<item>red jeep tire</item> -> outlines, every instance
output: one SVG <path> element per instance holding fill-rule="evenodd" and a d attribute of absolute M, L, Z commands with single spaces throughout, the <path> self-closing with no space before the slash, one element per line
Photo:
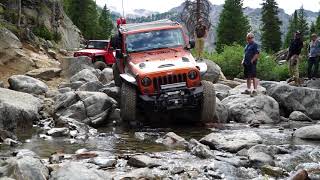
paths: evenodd
<path fill-rule="evenodd" d="M 201 81 L 203 88 L 203 98 L 200 113 L 201 122 L 205 123 L 212 122 L 214 121 L 216 110 L 216 95 L 213 83 L 206 81 L 202 80 L 204 81 Z"/>
<path fill-rule="evenodd" d="M 124 82 L 125 83 L 122 83 L 121 91 L 120 110 L 120 116 L 122 120 L 127 122 L 130 121 L 136 120 L 136 114 L 137 94 L 136 90 L 134 86 L 130 86 L 128 83 Z"/>
<path fill-rule="evenodd" d="M 96 69 L 100 69 L 101 71 L 105 69 L 106 67 L 107 69 L 107 66 L 105 62 L 100 61 L 96 61 L 95 63 L 94 61 L 94 66 Z"/>

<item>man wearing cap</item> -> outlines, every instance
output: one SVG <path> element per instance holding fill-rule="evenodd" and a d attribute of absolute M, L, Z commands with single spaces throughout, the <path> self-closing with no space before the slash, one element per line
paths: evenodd
<path fill-rule="evenodd" d="M 299 56 L 303 47 L 303 43 L 300 31 L 296 31 L 294 36 L 294 40 L 291 43 L 289 48 L 289 52 L 287 57 L 287 61 L 289 61 L 289 71 L 291 78 L 287 81 L 288 83 L 294 81 L 295 83 L 295 85 L 300 85 L 299 76 Z"/>
<path fill-rule="evenodd" d="M 319 64 L 320 45 L 320 40 L 318 39 L 317 38 L 317 34 L 313 33 L 311 37 L 311 42 L 309 43 L 308 50 L 309 54 L 308 63 L 308 78 L 311 79 L 315 79 L 317 76 Z"/>
<path fill-rule="evenodd" d="M 245 48 L 245 53 L 243 61 L 242 59 L 242 64 L 244 67 L 244 75 L 247 80 L 247 90 L 242 94 L 249 94 L 252 96 L 258 95 L 257 94 L 258 79 L 256 77 L 256 67 L 260 52 L 259 51 L 258 46 L 254 41 L 254 34 L 252 33 L 248 33 L 246 38 L 247 42 L 247 44 Z M 251 81 L 253 81 L 254 90 L 251 93 Z"/>

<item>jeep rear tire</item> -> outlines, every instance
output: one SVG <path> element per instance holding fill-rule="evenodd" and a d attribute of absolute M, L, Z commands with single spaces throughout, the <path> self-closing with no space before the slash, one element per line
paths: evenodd
<path fill-rule="evenodd" d="M 121 91 L 121 95 L 120 108 L 121 109 L 120 114 L 122 120 L 127 122 L 130 121 L 136 120 L 136 107 L 137 97 L 136 88 L 135 90 L 134 86 L 130 86 L 130 85 L 124 82 L 125 83 L 122 83 Z"/>
<path fill-rule="evenodd" d="M 205 123 L 212 122 L 213 122 L 215 118 L 216 108 L 216 96 L 214 86 L 212 82 L 206 81 L 202 80 L 204 81 L 201 81 L 203 88 L 203 98 L 201 106 L 200 116 L 201 122 Z"/>
<path fill-rule="evenodd" d="M 94 65 L 95 69 L 100 69 L 101 71 L 105 69 L 107 66 L 105 62 L 100 61 L 96 61 L 95 63 L 94 61 Z"/>
<path fill-rule="evenodd" d="M 113 64 L 112 69 L 113 69 L 113 73 L 114 81 L 116 86 L 121 87 L 121 85 L 122 81 L 120 76 L 120 72 L 116 64 Z"/>

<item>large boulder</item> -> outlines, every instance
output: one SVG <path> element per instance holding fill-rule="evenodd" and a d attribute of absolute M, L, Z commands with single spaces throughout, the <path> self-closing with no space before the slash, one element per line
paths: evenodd
<path fill-rule="evenodd" d="M 155 167 L 160 166 L 159 162 L 157 160 L 145 155 L 137 155 L 132 157 L 128 160 L 127 164 L 131 166 L 140 168 L 145 167 Z"/>
<path fill-rule="evenodd" d="M 32 77 L 41 79 L 46 80 L 51 80 L 51 79 L 59 76 L 61 71 L 61 69 L 59 68 L 42 68 L 38 69 L 35 69 L 26 73 L 27 76 L 31 76 Z"/>
<path fill-rule="evenodd" d="M 100 170 L 93 168 L 88 167 L 88 165 L 78 162 L 70 162 L 65 164 L 64 164 L 58 169 L 52 172 L 50 180 L 98 180 L 106 180 L 111 179 L 110 175 L 106 171 Z"/>
<path fill-rule="evenodd" d="M 220 149 L 225 150 L 231 152 L 238 152 L 239 150 L 253 146 L 262 142 L 262 138 L 256 133 L 252 131 L 244 131 L 238 130 L 240 131 L 232 131 L 217 133 L 212 133 L 206 136 L 200 140 L 201 143 L 207 145 L 212 149 Z"/>
<path fill-rule="evenodd" d="M 307 126 L 300 128 L 295 131 L 294 136 L 302 139 L 313 140 L 320 140 L 320 125 L 313 125 L 311 126 Z"/>
<path fill-rule="evenodd" d="M 92 62 L 92 61 L 89 57 L 83 56 L 79 57 L 77 57 L 65 58 L 63 59 L 60 66 L 62 70 L 62 75 L 67 78 L 69 78 L 73 76 L 82 70 L 87 69 L 92 70 L 93 72 L 94 68 Z"/>
<path fill-rule="evenodd" d="M 295 111 L 291 113 L 289 117 L 290 120 L 295 121 L 308 121 L 312 122 L 312 119 L 307 116 L 303 113 L 299 111 Z"/>
<path fill-rule="evenodd" d="M 113 70 L 110 68 L 105 68 L 101 73 L 100 78 L 99 76 L 100 81 L 104 84 L 106 84 L 110 82 L 114 79 L 113 74 Z"/>
<path fill-rule="evenodd" d="M 42 107 L 42 102 L 37 98 L 29 94 L 10 90 L 6 89 L 0 88 L 0 129 L 4 129 L 10 131 L 15 131 L 16 127 L 23 128 L 31 128 L 33 121 L 38 120 L 39 112 Z"/>
<path fill-rule="evenodd" d="M 216 92 L 216 96 L 221 100 L 222 100 L 227 97 L 229 96 L 229 90 L 233 89 L 232 88 L 226 85 L 222 84 L 214 84 L 215 90 Z"/>
<path fill-rule="evenodd" d="M 99 92 L 99 90 L 103 88 L 103 84 L 99 81 L 90 81 L 92 82 L 88 82 L 80 86 L 77 90 L 80 91 L 86 91 L 95 92 Z"/>
<path fill-rule="evenodd" d="M 27 76 L 23 75 L 13 75 L 15 76 L 11 76 L 8 81 L 10 85 L 10 89 L 22 92 L 39 95 L 44 94 L 48 91 L 48 86 L 43 82 L 32 77 Z"/>
<path fill-rule="evenodd" d="M 95 74 L 91 70 L 87 69 L 84 69 L 82 70 L 78 73 L 71 77 L 70 80 L 71 83 L 79 81 L 88 82 L 99 81 L 99 80 Z"/>
<path fill-rule="evenodd" d="M 283 83 L 277 83 L 269 84 L 263 84 L 267 89 L 268 94 L 272 97 L 279 103 L 281 111 L 283 115 L 288 116 L 294 111 L 299 111 L 304 113 L 309 117 L 312 119 L 316 120 L 320 120 L 320 90 L 308 88 L 291 86 Z"/>
<path fill-rule="evenodd" d="M 220 103 L 224 104 L 229 110 L 229 120 L 232 121 L 244 123 L 257 123 L 255 122 L 264 123 L 277 123 L 280 121 L 280 117 L 279 104 L 271 97 L 264 95 L 259 95 L 254 97 L 250 97 L 249 95 L 238 94 L 238 95 L 229 96 Z"/>
<path fill-rule="evenodd" d="M 58 117 L 72 118 L 80 122 L 87 123 L 85 124 L 96 126 L 106 122 L 110 114 L 114 110 L 117 105 L 117 102 L 104 93 L 98 92 L 94 92 L 79 91 L 75 92 L 68 92 L 64 94 L 59 95 L 55 103 L 55 115 Z"/>
<path fill-rule="evenodd" d="M 17 53 L 16 50 L 22 48 L 22 44 L 16 35 L 15 35 L 10 31 L 7 29 L 3 27 L 0 27 L 0 40 L 1 38 L 0 47 L 0 52 L 1 56 L 0 61 L 0 65 L 2 65 L 8 62 L 12 57 L 16 57 Z"/>
<path fill-rule="evenodd" d="M 216 102 L 216 109 L 215 118 L 215 122 L 223 123 L 227 123 L 229 118 L 229 110 L 227 106 L 221 103 L 221 102 L 217 97 Z"/>
<path fill-rule="evenodd" d="M 235 95 L 240 94 L 246 90 L 247 89 L 247 85 L 248 84 L 244 83 L 240 85 L 239 85 L 234 88 L 230 90 L 229 91 L 229 95 Z M 266 94 L 266 89 L 264 87 L 260 86 L 258 86 L 258 89 L 257 89 L 259 93 L 264 94 Z"/>
<path fill-rule="evenodd" d="M 206 74 L 201 78 L 204 80 L 205 80 L 209 81 L 213 83 L 217 83 L 219 79 L 221 71 L 221 69 L 217 64 L 210 60 L 204 60 L 204 61 L 207 65 L 208 68 Z"/>

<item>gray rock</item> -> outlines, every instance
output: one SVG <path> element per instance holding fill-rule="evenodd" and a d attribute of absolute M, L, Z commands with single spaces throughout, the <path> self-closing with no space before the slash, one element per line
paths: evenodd
<path fill-rule="evenodd" d="M 93 71 L 94 69 L 92 61 L 89 57 L 83 56 L 80 57 L 64 58 L 61 63 L 62 75 L 67 78 L 69 78 L 73 76 L 79 72 L 85 69 L 89 69 L 89 70 Z"/>
<path fill-rule="evenodd" d="M 57 54 L 53 49 L 49 49 L 48 51 L 48 55 L 52 57 L 52 58 L 57 60 L 58 59 Z"/>
<path fill-rule="evenodd" d="M 17 91 L 33 94 L 40 95 L 46 93 L 48 90 L 48 86 L 43 82 L 34 78 L 28 76 L 20 75 L 13 75 L 15 76 L 11 76 L 8 81 L 10 85 L 10 89 Z"/>
<path fill-rule="evenodd" d="M 99 81 L 91 81 L 93 82 L 88 82 L 84 84 L 78 88 L 78 91 L 84 91 L 95 92 L 99 92 L 99 90 L 103 88 L 103 84 Z"/>
<path fill-rule="evenodd" d="M 57 170 L 52 172 L 51 175 L 52 173 L 50 180 L 80 180 L 78 179 L 85 180 L 104 180 L 111 179 L 110 175 L 107 172 L 88 167 L 85 164 L 77 162 L 71 162 L 64 164 L 62 167 Z"/>
<path fill-rule="evenodd" d="M 9 146 L 14 146 L 21 145 L 21 142 L 20 142 L 16 140 L 14 140 L 10 138 L 7 138 L 3 140 L 3 144 L 5 144 Z"/>
<path fill-rule="evenodd" d="M 53 78 L 60 76 L 61 70 L 60 68 L 41 68 L 39 69 L 35 69 L 26 73 L 27 76 L 31 76 L 32 77 L 41 79 L 46 80 L 51 80 Z"/>
<path fill-rule="evenodd" d="M 282 113 L 287 116 L 294 111 L 299 111 L 304 113 L 309 117 L 312 119 L 316 120 L 320 119 L 320 90 L 313 89 L 309 88 L 297 87 L 292 86 L 281 83 L 277 83 L 279 84 L 273 84 L 266 86 L 268 94 L 272 97 L 279 103 Z"/>
<path fill-rule="evenodd" d="M 65 56 L 68 56 L 68 51 L 65 49 L 59 49 L 59 53 Z"/>
<path fill-rule="evenodd" d="M 313 140 L 320 140 L 320 125 L 313 125 L 311 126 L 306 126 L 298 129 L 294 132 L 294 136 L 302 139 Z"/>
<path fill-rule="evenodd" d="M 77 81 L 90 82 L 95 81 L 99 81 L 96 75 L 94 74 L 92 70 L 86 69 L 84 69 L 82 70 L 70 78 L 70 82 L 72 83 Z"/>
<path fill-rule="evenodd" d="M 99 78 L 100 81 L 104 84 L 106 84 L 112 81 L 113 79 L 113 70 L 110 68 L 105 68 L 101 73 L 100 77 Z"/>
<path fill-rule="evenodd" d="M 69 135 L 69 129 L 64 127 L 62 128 L 53 128 L 48 131 L 47 130 L 47 135 L 55 137 L 64 137 Z"/>
<path fill-rule="evenodd" d="M 113 179 L 125 180 L 126 179 L 131 179 L 135 180 L 140 179 L 164 179 L 164 175 L 160 175 L 158 171 L 157 172 L 153 172 L 153 169 L 147 168 L 139 168 L 131 171 L 122 175 L 115 176 Z"/>
<path fill-rule="evenodd" d="M 161 165 L 156 161 L 158 160 L 148 157 L 150 156 L 142 155 L 137 155 L 132 157 L 127 161 L 129 162 L 127 162 L 129 166 L 140 168 L 147 167 L 151 168 L 152 167 L 157 167 Z"/>
<path fill-rule="evenodd" d="M 212 158 L 214 157 L 214 153 L 212 152 L 208 146 L 202 144 L 196 140 L 195 139 L 191 139 L 188 146 L 188 150 L 189 150 L 191 154 L 203 159 Z"/>
<path fill-rule="evenodd" d="M 66 87 L 64 88 L 60 88 L 59 87 L 58 92 L 62 94 L 69 92 L 73 91 L 72 90 L 70 87 Z"/>
<path fill-rule="evenodd" d="M 230 97 L 232 95 L 236 95 L 240 94 L 246 90 L 247 89 L 247 85 L 248 84 L 244 83 L 240 85 L 239 85 L 234 88 L 230 90 L 229 89 L 229 93 Z M 258 93 L 262 94 L 266 94 L 266 89 L 264 87 L 260 86 L 258 86 Z"/>
<path fill-rule="evenodd" d="M 259 95 L 254 97 L 250 97 L 249 95 L 239 94 L 237 95 L 229 96 L 221 102 L 229 109 L 229 120 L 232 121 L 244 123 L 250 123 L 254 122 L 265 123 L 277 123 L 280 121 L 280 117 L 279 104 L 271 97 L 264 95 Z"/>
<path fill-rule="evenodd" d="M 210 60 L 204 60 L 204 61 L 207 65 L 208 69 L 206 74 L 201 78 L 204 80 L 205 80 L 209 81 L 213 83 L 217 83 L 219 79 L 220 75 L 221 69 L 217 64 Z"/>
<path fill-rule="evenodd" d="M 261 171 L 263 175 L 267 175 L 269 176 L 278 178 L 283 177 L 288 175 L 288 173 L 283 169 L 279 167 L 274 167 L 269 165 L 265 165 L 261 167 Z"/>
<path fill-rule="evenodd" d="M 0 88 L 4 88 L 4 84 L 1 80 L 0 83 Z"/>
<path fill-rule="evenodd" d="M 105 93 L 109 96 L 113 98 L 119 102 L 120 100 L 120 88 L 118 87 L 105 87 L 100 90 L 100 91 Z"/>
<path fill-rule="evenodd" d="M 22 44 L 18 37 L 10 31 L 4 27 L 1 27 L 0 30 L 0 40 L 1 38 L 0 47 L 0 51 L 1 55 L 2 53 L 6 55 L 6 54 L 10 56 L 8 57 L 2 55 L 2 57 L 0 60 L 0 65 L 2 65 L 6 63 L 11 60 L 10 58 L 15 55 L 10 52 L 15 50 L 13 49 L 18 49 L 22 48 Z"/>
<path fill-rule="evenodd" d="M 40 157 L 34 152 L 28 149 L 20 149 L 17 151 L 13 153 L 17 155 L 14 156 L 17 156 L 15 157 L 19 159 L 21 158 L 29 156 L 30 157 L 37 158 L 39 159 Z"/>
<path fill-rule="evenodd" d="M 258 145 L 251 147 L 248 151 L 248 155 L 249 159 L 254 166 L 259 167 L 266 165 L 274 165 L 273 157 L 269 151 L 268 152 L 268 147 L 264 145 Z"/>
<path fill-rule="evenodd" d="M 100 92 L 89 92 L 79 91 L 77 92 L 70 92 L 63 94 L 59 95 L 55 103 L 55 114 L 58 118 L 62 117 L 67 118 L 71 118 L 89 125 L 97 126 L 106 123 L 108 119 L 109 114 L 114 110 L 117 105 L 116 101 L 105 94 Z"/>
<path fill-rule="evenodd" d="M 225 150 L 231 152 L 236 152 L 244 148 L 247 148 L 253 146 L 262 142 L 262 138 L 259 135 L 252 131 L 243 131 L 237 130 L 239 131 L 233 131 L 221 133 L 212 133 L 206 136 L 200 140 L 201 143 L 207 145 L 212 149 L 220 149 Z"/>
<path fill-rule="evenodd" d="M 76 90 L 82 86 L 82 85 L 86 83 L 87 82 L 81 81 L 76 81 L 74 82 L 73 82 L 70 84 L 69 85 L 72 90 Z"/>
<path fill-rule="evenodd" d="M 289 117 L 290 120 L 295 121 L 307 121 L 312 122 L 312 119 L 308 117 L 308 116 L 303 113 L 299 111 L 295 111 L 291 113 Z"/>
<path fill-rule="evenodd" d="M 229 90 L 233 89 L 232 88 L 226 85 L 222 84 L 214 84 L 215 89 L 216 93 L 216 96 L 220 99 L 218 100 L 223 100 L 225 98 L 229 96 Z"/>
<path fill-rule="evenodd" d="M 16 158 L 10 158 L 5 162 L 5 166 L 1 167 L 0 172 L 1 175 L 9 177 L 15 179 L 22 180 L 27 178 L 31 178 L 37 180 L 47 180 L 49 177 L 49 171 L 46 167 L 41 161 L 40 159 L 29 156 L 24 156 L 26 157 Z"/>
<path fill-rule="evenodd" d="M 32 128 L 32 122 L 38 120 L 40 110 L 43 106 L 41 101 L 37 98 L 29 94 L 14 91 L 7 89 L 0 88 L 0 129 L 2 129 L 13 132 L 18 128 Z"/>
<path fill-rule="evenodd" d="M 317 80 L 311 80 L 306 83 L 306 87 L 314 89 L 320 89 L 320 79 L 315 79 Z"/>
<path fill-rule="evenodd" d="M 157 140 L 157 142 L 159 142 L 167 146 L 171 147 L 175 147 L 179 146 L 182 147 L 186 147 L 188 143 L 184 138 L 179 136 L 173 132 L 170 132 L 165 135 L 164 136 L 164 137 Z"/>
<path fill-rule="evenodd" d="M 216 102 L 216 106 L 215 121 L 213 122 L 226 123 L 227 123 L 229 118 L 229 110 L 227 106 L 223 104 L 222 103 L 217 97 Z"/>
<path fill-rule="evenodd" d="M 92 163 L 99 166 L 100 168 L 104 168 L 113 167 L 116 165 L 117 161 L 115 157 L 111 158 L 113 157 L 96 157 L 94 158 L 90 160 L 89 159 L 89 163 Z"/>

